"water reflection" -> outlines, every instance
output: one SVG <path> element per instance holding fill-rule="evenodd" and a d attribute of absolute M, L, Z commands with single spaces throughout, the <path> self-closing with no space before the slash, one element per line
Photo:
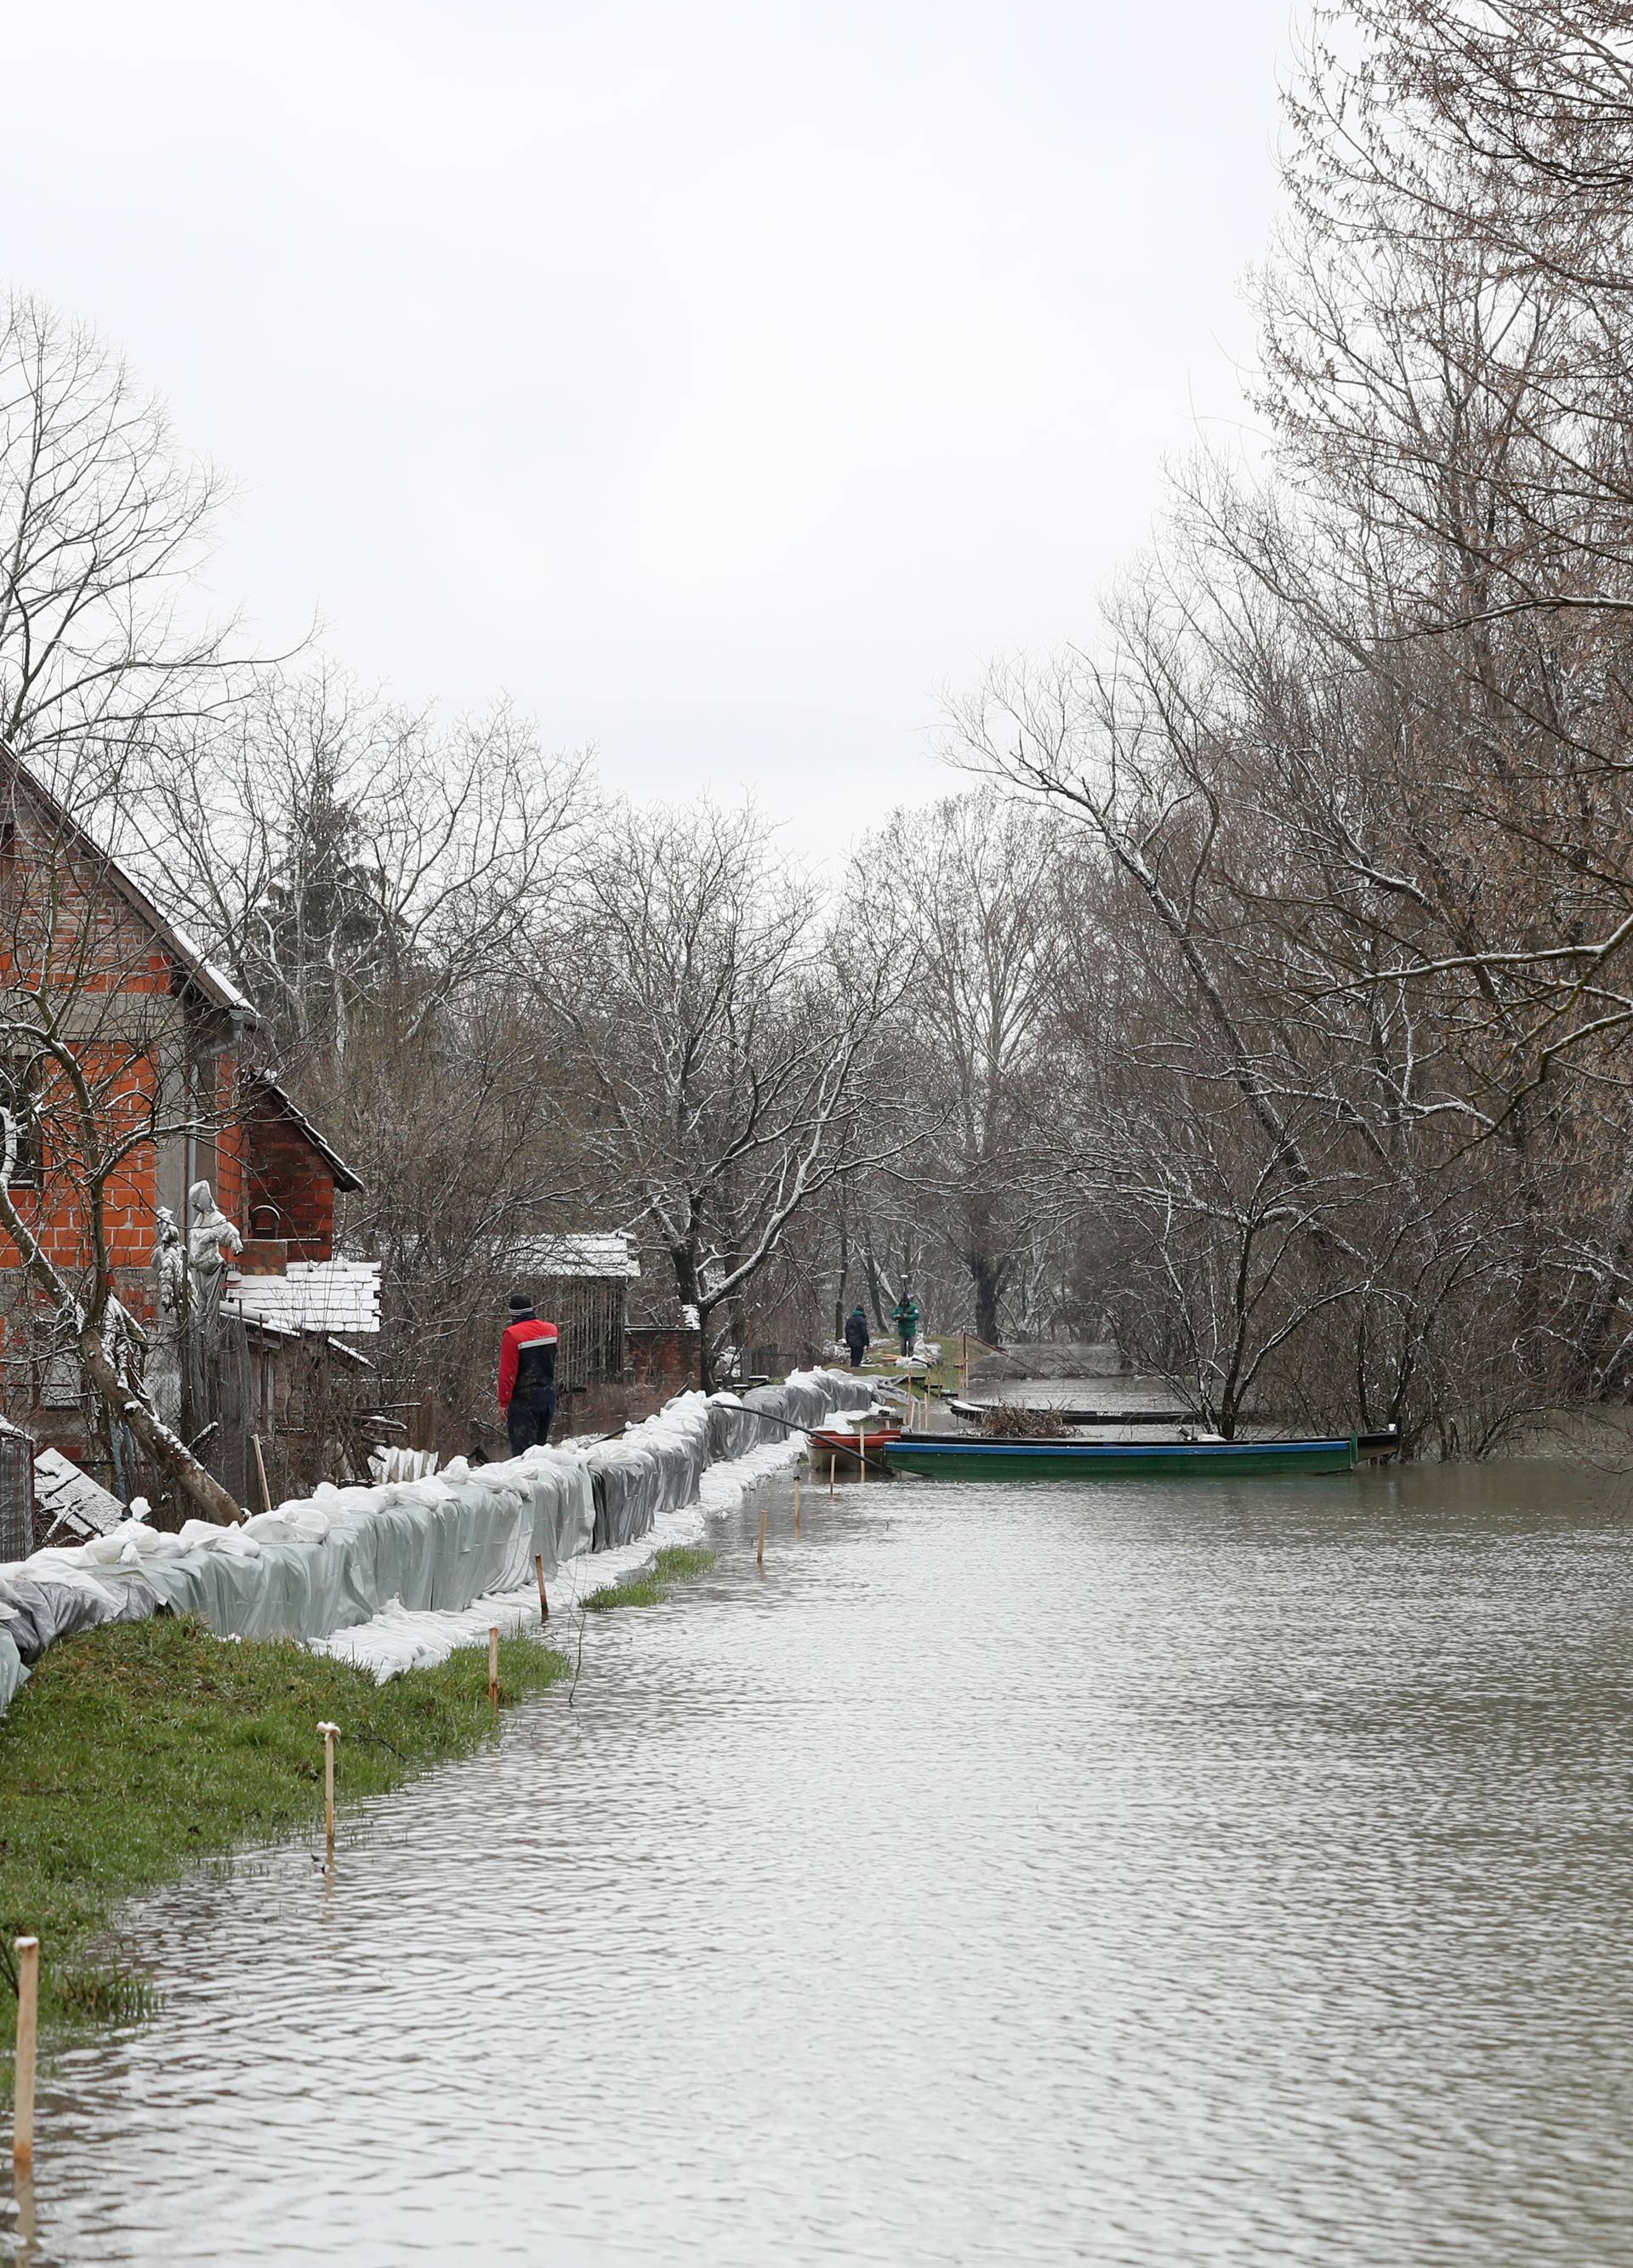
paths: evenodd
<path fill-rule="evenodd" d="M 665 1609 L 596 1620 L 573 1710 L 556 1695 L 509 1720 L 502 1748 L 345 1819 L 332 1885 L 308 1848 L 284 1850 L 145 1904 L 137 1917 L 169 1998 L 159 2022 L 55 2054 L 41 2088 L 35 2262 L 949 2262 L 1537 2264 L 1628 2262 L 1633 2029 L 1627 1539 L 1619 1491 L 1533 1465 L 1250 1484 L 914 1484 L 807 1492 L 797 1541 L 788 1488 L 772 1495 L 765 1580 L 754 1575 L 758 1503 L 744 1506 L 718 1572 Z"/>

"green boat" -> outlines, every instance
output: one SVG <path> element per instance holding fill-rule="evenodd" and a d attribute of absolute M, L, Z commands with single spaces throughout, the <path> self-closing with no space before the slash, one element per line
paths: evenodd
<path fill-rule="evenodd" d="M 1358 1462 L 1356 1438 L 1290 1440 L 1103 1442 L 1042 1438 L 984 1439 L 977 1435 L 905 1435 L 889 1444 L 884 1457 L 891 1469 L 936 1477 L 1098 1479 L 1179 1476 L 1199 1478 L 1228 1478 L 1295 1474 L 1328 1474 L 1351 1471 Z"/>

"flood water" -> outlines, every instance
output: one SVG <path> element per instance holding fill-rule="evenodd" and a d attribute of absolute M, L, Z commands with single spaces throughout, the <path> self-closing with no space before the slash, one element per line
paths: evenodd
<path fill-rule="evenodd" d="M 6 2204 L 0 2249 L 34 2263 L 926 2263 L 1085 2261 L 1141 2268 L 1633 2263 L 1633 1677 L 1628 1648 L 1633 1485 L 1534 1464 L 1236 1484 L 895 1484 L 808 1492 L 797 1541 L 787 1484 L 773 1488 L 765 1577 L 752 1562 L 757 1499 L 719 1528 L 720 1565 L 665 1607 L 590 1619 L 575 1706 L 558 1692 L 509 1717 L 499 1748 L 350 1815 L 332 1888 L 307 1846 L 277 1851 L 144 1904 L 134 1918 L 167 1999 L 159 2021 L 55 2054 L 43 2080 L 32 2241 Z"/>

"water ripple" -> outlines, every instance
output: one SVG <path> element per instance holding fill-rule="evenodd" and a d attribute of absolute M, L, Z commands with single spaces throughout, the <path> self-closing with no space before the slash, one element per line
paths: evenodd
<path fill-rule="evenodd" d="M 32 2263 L 711 2263 L 1095 2262 L 1113 2268 L 1424 2268 L 1633 2263 L 1633 1979 L 1627 1533 L 1617 1510 L 1534 1466 L 1218 1488 L 923 1485 L 809 1495 L 798 1543 L 787 1485 L 773 1488 L 766 1578 L 751 1565 L 757 1502 L 728 1524 L 721 1566 L 665 1609 L 596 1620 L 574 1709 L 552 1695 L 509 1719 L 499 1748 L 351 1815 L 332 1887 L 306 1847 L 277 1850 L 146 1903 L 134 1917 L 168 1998 L 159 2022 L 56 2051 L 43 2085 L 35 2240 L 4 2239 Z"/>

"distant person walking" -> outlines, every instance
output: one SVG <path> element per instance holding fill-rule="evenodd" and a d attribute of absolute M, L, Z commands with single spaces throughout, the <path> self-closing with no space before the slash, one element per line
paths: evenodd
<path fill-rule="evenodd" d="M 843 1334 L 845 1343 L 850 1353 L 853 1368 L 861 1369 L 870 1342 L 866 1314 L 859 1302 L 846 1319 Z"/>
<path fill-rule="evenodd" d="M 905 1357 L 913 1355 L 917 1339 L 921 1313 L 909 1289 L 905 1289 L 890 1319 L 898 1331 L 901 1354 Z"/>
<path fill-rule="evenodd" d="M 558 1340 L 557 1325 L 536 1318 L 532 1300 L 519 1292 L 509 1299 L 510 1322 L 502 1338 L 497 1390 L 513 1455 L 532 1446 L 547 1444 L 556 1409 L 555 1366 Z"/>

